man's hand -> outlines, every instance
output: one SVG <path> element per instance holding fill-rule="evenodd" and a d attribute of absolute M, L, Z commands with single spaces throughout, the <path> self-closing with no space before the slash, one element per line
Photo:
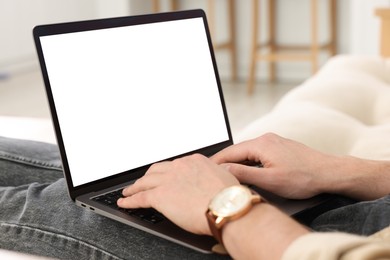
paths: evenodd
<path fill-rule="evenodd" d="M 213 156 L 212 160 L 218 164 L 222 164 L 243 183 L 253 184 L 261 188 L 287 198 L 298 199 L 305 199 L 324 192 L 323 187 L 335 177 L 333 173 L 337 162 L 341 160 L 338 157 L 324 154 L 292 140 L 286 139 L 274 134 L 267 134 L 255 139 L 231 146 Z M 249 166 L 246 164 L 261 164 L 263 167 L 257 167 Z"/>
<path fill-rule="evenodd" d="M 253 184 L 263 189 L 287 198 L 298 199 L 305 199 L 321 193 L 330 193 L 343 195 L 362 200 L 370 200 L 380 198 L 390 193 L 390 161 L 377 161 L 362 159 L 350 156 L 338 156 L 325 154 L 294 141 L 286 139 L 274 134 L 267 134 L 254 139 L 227 148 L 213 156 L 213 161 L 223 165 L 243 183 Z M 249 163 L 261 163 L 263 167 L 245 166 Z"/>
<path fill-rule="evenodd" d="M 176 224 L 186 230 L 198 234 L 211 234 L 205 215 L 209 203 L 216 193 L 228 186 L 238 184 L 238 180 L 233 175 L 204 156 L 197 154 L 168 162 L 164 162 L 152 165 L 145 175 L 123 191 L 125 198 L 118 200 L 118 206 L 124 208 L 145 208 L 152 207 L 159 211 Z"/>

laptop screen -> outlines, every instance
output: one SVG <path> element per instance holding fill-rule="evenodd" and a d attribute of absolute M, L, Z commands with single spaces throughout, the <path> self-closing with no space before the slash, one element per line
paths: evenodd
<path fill-rule="evenodd" d="M 136 168 L 215 144 L 229 140 L 229 132 L 210 51 L 203 18 L 193 18 L 92 30 L 54 34 L 39 37 L 44 61 L 51 90 L 72 181 L 75 187 Z"/>

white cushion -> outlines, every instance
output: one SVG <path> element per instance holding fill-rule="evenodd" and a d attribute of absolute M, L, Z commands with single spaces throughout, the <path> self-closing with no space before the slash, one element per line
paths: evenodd
<path fill-rule="evenodd" d="M 237 135 L 236 142 L 253 138 L 268 132 L 273 132 L 303 143 L 313 148 L 326 152 L 336 154 L 344 154 L 373 159 L 390 159 L 390 60 L 378 57 L 344 56 L 336 56 L 328 61 L 318 73 L 291 91 L 282 98 L 270 113 L 253 122 Z"/>
<path fill-rule="evenodd" d="M 52 123 L 50 119 L 23 117 L 0 116 L 0 136 L 27 140 L 31 140 L 52 143 L 56 143 L 56 140 Z"/>

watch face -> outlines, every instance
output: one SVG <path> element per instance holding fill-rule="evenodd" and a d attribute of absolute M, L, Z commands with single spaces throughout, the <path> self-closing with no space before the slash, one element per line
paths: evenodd
<path fill-rule="evenodd" d="M 226 217 L 231 216 L 241 211 L 247 207 L 251 203 L 251 199 L 252 195 L 249 189 L 245 188 L 241 186 L 234 186 L 227 188 L 222 191 L 216 195 L 209 205 L 209 209 L 216 215 L 222 217 Z"/>

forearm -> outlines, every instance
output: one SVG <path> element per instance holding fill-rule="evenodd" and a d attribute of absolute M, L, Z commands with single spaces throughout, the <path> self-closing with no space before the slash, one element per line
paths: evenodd
<path fill-rule="evenodd" d="M 384 196 L 390 193 L 390 162 L 386 161 L 380 161 L 368 160 L 347 156 L 343 157 L 338 157 L 334 160 L 332 168 L 323 169 L 326 171 L 333 171 L 323 175 L 328 179 L 322 181 L 321 191 L 323 192 L 339 194 L 362 200 L 373 200 Z"/>
<path fill-rule="evenodd" d="M 309 232 L 309 231 L 286 215 L 274 207 L 268 204 L 262 203 L 255 206 L 248 214 L 241 218 L 231 222 L 226 225 L 223 230 L 223 240 L 226 248 L 234 259 L 280 259 L 282 255 L 289 245 L 297 238 Z"/>

